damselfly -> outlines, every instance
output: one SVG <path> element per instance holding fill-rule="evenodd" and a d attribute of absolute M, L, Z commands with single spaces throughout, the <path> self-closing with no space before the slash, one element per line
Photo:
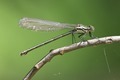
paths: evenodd
<path fill-rule="evenodd" d="M 22 52 L 21 51 L 21 55 L 25 55 L 29 52 L 37 48 L 49 43 L 61 38 L 70 34 L 77 33 L 80 35 L 77 37 L 81 38 L 81 36 L 83 36 L 88 33 L 90 37 L 93 37 L 91 33 L 93 30 L 94 32 L 94 27 L 92 26 L 85 26 L 81 24 L 77 24 L 76 26 L 76 24 L 72 24 L 62 23 L 50 21 L 38 19 L 28 18 L 24 18 L 22 19 L 21 19 L 19 23 L 21 27 L 37 31 L 39 30 L 50 31 L 64 29 L 66 28 L 71 29 L 71 30 L 64 34 L 62 34 L 58 36 L 47 41 L 37 45 Z"/>

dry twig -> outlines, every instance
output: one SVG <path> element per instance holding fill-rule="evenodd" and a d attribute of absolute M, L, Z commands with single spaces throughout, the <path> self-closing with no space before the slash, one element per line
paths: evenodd
<path fill-rule="evenodd" d="M 79 42 L 71 45 L 59 48 L 51 51 L 43 58 L 30 70 L 23 80 L 29 80 L 34 76 L 36 72 L 40 69 L 48 62 L 55 56 L 58 55 L 63 55 L 64 53 L 72 51 L 78 49 L 83 48 L 88 46 L 92 46 L 102 44 L 109 44 L 113 42 L 119 42 L 120 40 L 120 36 L 110 36 L 108 37 L 99 38 L 88 40 L 83 42 Z"/>

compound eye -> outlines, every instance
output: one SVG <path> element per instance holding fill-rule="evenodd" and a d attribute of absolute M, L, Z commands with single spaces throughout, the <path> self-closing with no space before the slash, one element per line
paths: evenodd
<path fill-rule="evenodd" d="M 93 31 L 95 30 L 93 26 L 91 25 L 88 26 L 92 32 Z"/>

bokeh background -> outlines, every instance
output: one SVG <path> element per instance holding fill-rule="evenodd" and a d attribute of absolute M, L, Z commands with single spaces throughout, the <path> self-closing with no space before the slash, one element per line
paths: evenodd
<path fill-rule="evenodd" d="M 47 45 L 35 50 L 31 52 L 27 55 L 22 57 L 18 54 L 22 51 L 35 45 L 45 41 L 49 39 L 62 33 L 64 33 L 68 31 L 69 30 L 63 30 L 51 32 L 37 32 L 25 29 L 19 27 L 19 20 L 24 17 L 37 18 L 49 20 L 53 21 L 69 23 L 78 24 L 78 23 L 86 25 L 92 25 L 95 27 L 95 31 L 93 34 L 97 37 L 111 36 L 118 35 L 120 34 L 120 1 L 118 0 L 0 0 L 0 80 L 22 80 L 23 78 L 34 65 L 43 57 L 48 53 L 50 49 L 54 49 L 71 44 L 71 35 L 63 38 Z M 82 49 L 76 50 L 68 53 L 62 56 L 57 56 L 55 57 L 40 70 L 32 79 L 33 80 L 120 80 L 120 43 L 112 43 L 114 44 L 101 45 L 99 46 L 89 47 Z M 108 62 L 110 67 L 110 71 L 109 72 L 105 59 L 104 50 L 105 48 L 108 60 Z"/>

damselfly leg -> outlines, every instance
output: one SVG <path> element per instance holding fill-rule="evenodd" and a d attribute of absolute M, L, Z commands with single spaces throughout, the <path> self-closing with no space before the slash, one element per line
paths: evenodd
<path fill-rule="evenodd" d="M 75 43 L 76 43 L 76 39 L 74 33 L 72 33 L 72 44 Z"/>

